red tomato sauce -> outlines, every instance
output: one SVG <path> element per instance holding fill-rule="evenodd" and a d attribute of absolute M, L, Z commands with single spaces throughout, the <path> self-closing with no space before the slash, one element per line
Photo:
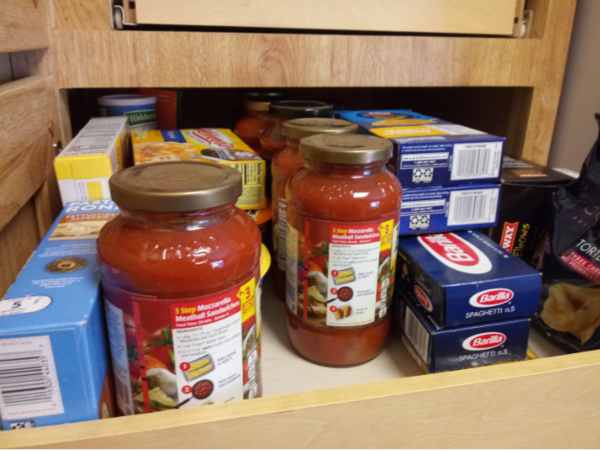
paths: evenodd
<path fill-rule="evenodd" d="M 288 208 L 287 221 L 298 232 L 298 267 L 299 279 L 305 277 L 305 290 L 317 279 L 316 287 L 323 283 L 329 292 L 322 292 L 326 300 L 325 308 L 316 302 L 302 306 L 301 296 L 297 306 L 298 310 L 295 314 L 292 307 L 295 301 L 290 299 L 290 282 L 288 265 L 288 306 L 287 313 L 289 337 L 296 350 L 309 360 L 330 365 L 354 365 L 370 360 L 380 353 L 386 341 L 390 325 L 389 307 L 393 286 L 393 273 L 395 262 L 393 246 L 381 251 L 380 258 L 387 276 L 391 260 L 391 280 L 386 299 L 379 303 L 377 313 L 369 324 L 354 326 L 347 322 L 345 327 L 336 327 L 335 321 L 352 321 L 357 310 L 352 297 L 358 292 L 356 282 L 356 271 L 350 263 L 347 279 L 351 282 L 352 289 L 341 288 L 339 293 L 327 280 L 331 266 L 330 223 L 339 228 L 347 223 L 356 228 L 362 224 L 394 224 L 393 231 L 388 230 L 387 234 L 397 233 L 401 196 L 401 186 L 395 176 L 385 169 L 386 160 L 367 164 L 333 164 L 309 160 L 305 157 L 306 165 L 289 182 L 287 192 Z M 381 284 L 366 287 L 380 294 Z M 338 136 L 345 139 L 349 146 L 354 135 Z M 332 306 L 337 304 L 339 311 L 332 317 Z M 304 143 L 321 135 L 301 140 L 301 152 Z M 311 235 L 307 239 L 306 230 Z M 308 313 L 301 310 L 309 308 Z"/>

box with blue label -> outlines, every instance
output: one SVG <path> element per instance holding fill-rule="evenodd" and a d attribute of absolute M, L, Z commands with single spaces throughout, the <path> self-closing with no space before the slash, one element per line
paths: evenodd
<path fill-rule="evenodd" d="M 117 213 L 117 206 L 109 200 L 69 202 L 35 251 L 0 304 L 0 413 L 2 429 L 18 429 L 114 417 L 112 373 L 109 367 L 110 358 L 105 331 L 104 315 L 100 296 L 96 241 L 100 228 Z"/>
<path fill-rule="evenodd" d="M 403 191 L 399 235 L 410 235 L 479 228 L 491 227 L 496 225 L 500 193 L 500 185 L 492 184 L 475 184 L 460 186 L 442 187 L 410 188 Z"/>
<path fill-rule="evenodd" d="M 403 341 L 415 359 L 430 373 L 455 370 L 510 361 L 523 360 L 528 356 L 528 343 L 530 318 L 521 318 L 467 326 L 444 329 L 437 328 L 426 315 L 407 298 L 402 290 L 396 290 L 393 306 L 393 321 L 403 332 Z"/>
<path fill-rule="evenodd" d="M 492 183 L 499 182 L 505 139 L 463 126 L 420 114 L 407 110 L 386 110 L 384 111 L 341 111 L 337 113 L 339 117 L 358 124 L 361 130 L 391 140 L 394 144 L 394 155 L 387 166 L 399 179 L 403 187 L 430 185 L 458 185 L 466 183 Z"/>
<path fill-rule="evenodd" d="M 541 290 L 541 274 L 476 230 L 454 233 L 444 233 L 399 239 L 397 283 L 406 291 L 408 298 L 440 328 L 503 320 L 531 315 L 535 313 Z"/>

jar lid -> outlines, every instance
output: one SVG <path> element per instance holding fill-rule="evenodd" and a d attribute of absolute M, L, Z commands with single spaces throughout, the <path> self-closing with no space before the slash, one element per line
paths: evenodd
<path fill-rule="evenodd" d="M 357 125 L 345 120 L 325 118 L 301 118 L 288 121 L 283 124 L 283 135 L 288 138 L 299 139 L 318 134 L 344 134 L 355 133 L 359 130 Z"/>
<path fill-rule="evenodd" d="M 221 206 L 236 201 L 242 192 L 242 181 L 241 174 L 236 170 L 225 165 L 201 162 L 183 161 L 144 164 L 128 168 L 113 175 L 109 182 L 112 199 L 122 209 L 152 212 L 182 212 L 199 210 Z"/>
<path fill-rule="evenodd" d="M 392 144 L 389 140 L 373 136 L 350 134 L 320 134 L 300 139 L 299 152 L 302 157 L 309 160 L 327 163 L 340 164 L 365 164 L 390 160 L 393 154 Z"/>
<path fill-rule="evenodd" d="M 285 101 L 280 101 L 270 104 L 270 113 L 276 116 L 289 119 L 308 117 L 331 117 L 333 114 L 333 105 L 324 102 L 314 101 L 289 100 Z"/>
<path fill-rule="evenodd" d="M 276 91 L 270 92 L 251 91 L 244 93 L 245 99 L 243 103 L 245 108 L 255 111 L 263 111 L 268 112 L 271 103 L 281 99 L 284 93 Z"/>

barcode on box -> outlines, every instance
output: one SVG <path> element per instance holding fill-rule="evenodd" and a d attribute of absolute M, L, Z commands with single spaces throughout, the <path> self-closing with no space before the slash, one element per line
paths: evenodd
<path fill-rule="evenodd" d="M 430 336 L 427 330 L 419 321 L 410 309 L 406 306 L 405 311 L 405 318 L 404 331 L 410 342 L 424 362 L 428 364 L 428 358 L 429 340 Z"/>
<path fill-rule="evenodd" d="M 0 339 L 0 416 L 4 419 L 9 420 L 59 414 L 64 413 L 64 409 L 49 336 L 38 336 L 6 339 Z"/>
<path fill-rule="evenodd" d="M 485 224 L 495 222 L 496 218 L 499 194 L 499 188 L 493 188 L 491 189 L 486 189 L 455 191 L 450 193 L 448 213 L 448 226 L 475 224 Z"/>
<path fill-rule="evenodd" d="M 451 174 L 451 180 L 465 180 L 498 177 L 501 168 L 502 148 L 502 142 L 488 142 L 484 143 L 472 143 L 458 144 L 454 145 L 453 160 Z"/>

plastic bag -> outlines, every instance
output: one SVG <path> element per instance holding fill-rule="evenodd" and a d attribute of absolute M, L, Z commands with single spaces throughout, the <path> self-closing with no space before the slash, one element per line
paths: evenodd
<path fill-rule="evenodd" d="M 579 178 L 558 190 L 552 198 L 547 210 L 543 228 L 533 261 L 538 270 L 543 274 L 542 294 L 534 325 L 559 345 L 569 352 L 596 349 L 600 349 L 600 134 L 583 165 Z M 600 128 L 600 114 L 596 114 L 596 119 Z"/>

